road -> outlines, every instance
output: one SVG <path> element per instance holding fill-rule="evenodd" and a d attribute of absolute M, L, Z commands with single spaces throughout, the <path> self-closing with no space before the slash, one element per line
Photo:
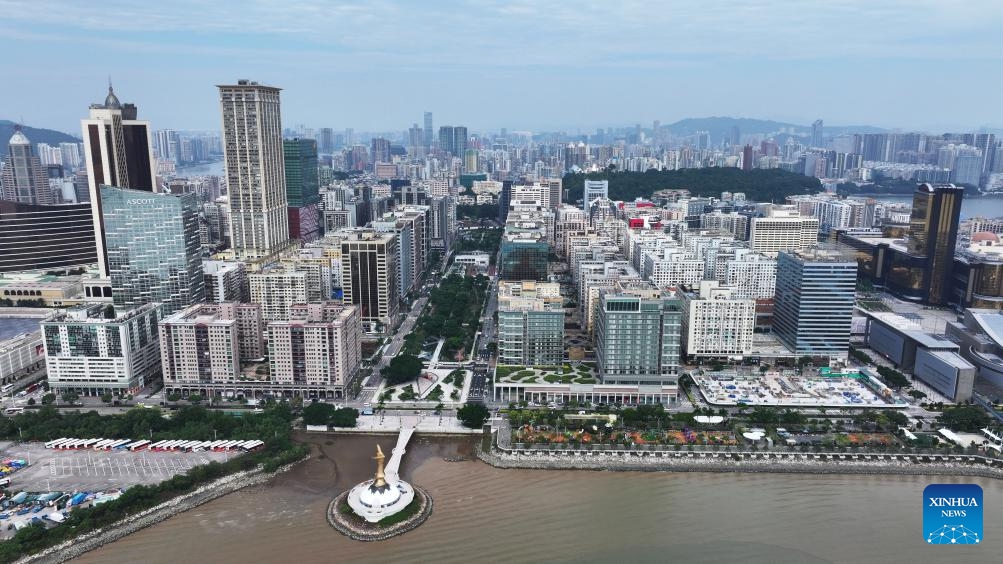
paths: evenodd
<path fill-rule="evenodd" d="M 376 391 L 382 382 L 381 372 L 400 351 L 403 346 L 405 338 L 411 333 L 417 320 L 428 301 L 428 296 L 424 294 L 415 301 L 406 317 L 395 332 L 389 343 L 384 346 L 383 353 L 378 363 L 373 367 L 371 376 L 355 400 L 364 403 L 372 403 Z"/>

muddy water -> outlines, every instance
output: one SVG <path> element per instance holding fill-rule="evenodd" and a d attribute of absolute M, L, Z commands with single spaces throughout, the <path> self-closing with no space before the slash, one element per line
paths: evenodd
<path fill-rule="evenodd" d="M 986 479 L 907 476 L 627 473 L 576 471 L 498 470 L 478 461 L 448 462 L 443 459 L 470 455 L 474 442 L 469 439 L 429 439 L 416 436 L 404 460 L 402 475 L 427 489 L 435 500 L 435 512 L 421 528 L 382 543 L 359 543 L 341 536 L 327 524 L 324 514 L 331 497 L 371 475 L 376 441 L 389 453 L 394 437 L 355 436 L 310 437 L 315 446 L 313 459 L 267 485 L 234 493 L 83 556 L 78 562 L 96 563 L 363 562 L 733 562 L 933 562 L 949 558 L 955 562 L 995 562 L 1003 539 L 1003 482 Z M 985 544 L 969 547 L 930 547 L 922 541 L 921 493 L 932 482 L 975 482 L 985 489 Z"/>

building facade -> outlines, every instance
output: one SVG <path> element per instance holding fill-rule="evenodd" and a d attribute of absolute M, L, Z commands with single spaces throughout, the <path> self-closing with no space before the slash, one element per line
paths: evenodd
<path fill-rule="evenodd" d="M 10 201 L 27 204 L 44 205 L 50 205 L 54 203 L 53 193 L 50 188 L 48 174 L 39 157 L 33 155 L 30 141 L 17 126 L 13 135 L 9 140 L 7 158 L 0 173 L 0 200 Z"/>
<path fill-rule="evenodd" d="M 347 232 L 341 243 L 344 302 L 358 307 L 364 332 L 382 332 L 392 330 L 397 325 L 400 299 L 399 286 L 399 260 L 398 239 L 394 233 L 381 233 L 365 230 Z"/>
<path fill-rule="evenodd" d="M 268 323 L 270 379 L 272 383 L 306 389 L 315 394 L 336 399 L 344 398 L 358 371 L 361 354 L 362 326 L 357 307 L 333 302 L 298 304 L 291 309 L 288 321 Z"/>
<path fill-rule="evenodd" d="M 774 334 L 791 352 L 799 356 L 826 356 L 832 358 L 845 358 L 848 353 L 851 322 L 856 296 L 857 263 L 835 251 L 820 248 L 799 252 L 781 253 L 778 258 L 776 292 L 773 327 Z"/>
<path fill-rule="evenodd" d="M 158 323 L 162 316 L 160 304 L 150 303 L 122 313 L 110 319 L 105 318 L 101 307 L 80 308 L 66 311 L 42 323 L 48 379 L 51 389 L 56 393 L 71 391 L 90 396 L 116 392 L 135 394 L 159 375 L 161 363 L 158 330 Z"/>
<path fill-rule="evenodd" d="M 264 354 L 263 324 L 260 306 L 253 304 L 221 303 L 223 304 L 195 305 L 167 317 L 160 322 L 159 329 L 160 348 L 165 389 L 195 385 L 202 385 L 214 388 L 218 385 L 233 385 L 241 375 L 241 362 L 262 358 Z"/>
<path fill-rule="evenodd" d="M 683 293 L 683 344 L 687 357 L 703 357 L 722 358 L 746 356 L 753 353 L 753 336 L 756 320 L 755 300 L 749 299 L 740 299 L 733 297 L 733 288 L 721 287 L 717 281 L 701 281 L 698 291 Z"/>
<path fill-rule="evenodd" d="M 194 304 L 204 301 L 205 294 L 198 226 L 197 196 L 193 193 L 177 195 L 147 192 L 102 186 L 101 203 L 107 259 L 115 306 L 130 308 L 153 302 L 162 303 L 165 315 Z"/>
<path fill-rule="evenodd" d="M 272 256 L 286 247 L 289 239 L 288 212 L 285 179 L 285 161 L 281 124 L 279 88 L 264 86 L 252 81 L 240 80 L 236 85 L 219 85 L 226 177 L 230 203 L 231 243 L 238 259 L 254 261 Z"/>
<path fill-rule="evenodd" d="M 529 366 L 554 366 L 562 364 L 564 359 L 564 318 L 563 299 L 560 294 L 560 285 L 556 283 L 539 283 L 531 281 L 500 282 L 498 289 L 498 364 Z"/>
<path fill-rule="evenodd" d="M 601 291 L 597 316 L 595 346 L 600 377 L 603 384 L 654 385 L 675 385 L 681 361 L 681 340 L 682 306 L 677 294 L 654 289 L 647 283 L 622 283 L 615 288 Z"/>
<path fill-rule="evenodd" d="M 31 270 L 55 270 L 97 263 L 91 204 L 74 204 L 47 206 L 0 201 L 0 272 L 11 272 Z"/>

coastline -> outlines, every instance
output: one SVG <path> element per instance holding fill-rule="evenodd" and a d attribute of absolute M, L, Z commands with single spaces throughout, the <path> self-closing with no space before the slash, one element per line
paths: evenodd
<path fill-rule="evenodd" d="M 495 448 L 488 452 L 479 449 L 477 455 L 480 460 L 494 467 L 504 469 L 580 470 L 597 471 L 706 472 L 791 473 L 826 474 L 940 475 L 973 476 L 1003 480 L 1003 461 L 968 455 L 864 454 L 820 453 L 686 451 L 661 452 L 645 451 L 610 451 L 606 452 L 570 450 L 536 452 L 524 450 L 508 452 Z"/>
<path fill-rule="evenodd" d="M 16 561 L 16 564 L 52 564 L 65 562 L 150 526 L 155 525 L 174 516 L 244 488 L 264 484 L 280 473 L 286 472 L 294 466 L 309 459 L 310 455 L 290 463 L 272 472 L 264 472 L 261 467 L 229 475 L 202 486 L 191 492 L 176 497 L 105 527 L 71 539 L 33 555 L 26 556 Z"/>

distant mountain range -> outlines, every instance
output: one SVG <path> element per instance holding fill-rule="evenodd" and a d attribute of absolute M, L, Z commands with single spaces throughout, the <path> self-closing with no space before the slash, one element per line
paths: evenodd
<path fill-rule="evenodd" d="M 802 135 L 810 134 L 811 129 L 810 125 L 802 125 L 776 121 L 747 118 L 717 117 L 707 117 L 705 118 L 687 118 L 668 125 L 669 131 L 675 135 L 686 135 L 693 134 L 699 131 L 709 131 L 713 143 L 717 143 L 724 138 L 730 138 L 733 126 L 737 126 L 741 134 L 761 134 Z M 846 133 L 882 133 L 888 130 L 871 126 L 831 126 L 823 124 L 823 129 L 825 137 L 830 137 Z"/>
<path fill-rule="evenodd" d="M 79 138 L 60 132 L 54 130 L 28 127 L 23 125 L 22 130 L 34 148 L 39 143 L 45 143 L 51 145 L 57 145 L 64 142 L 81 142 Z M 6 158 L 8 154 L 8 143 L 15 130 L 15 122 L 7 120 L 0 120 L 0 158 Z"/>

